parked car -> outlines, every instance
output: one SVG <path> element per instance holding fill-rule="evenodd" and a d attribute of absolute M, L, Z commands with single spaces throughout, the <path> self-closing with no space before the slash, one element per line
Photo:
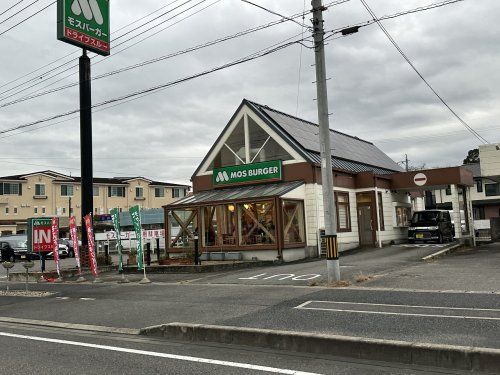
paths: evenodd
<path fill-rule="evenodd" d="M 68 247 L 65 245 L 61 243 L 59 243 L 58 248 L 59 246 L 58 255 L 59 253 L 59 258 L 62 259 L 68 257 L 69 255 Z M 46 258 L 53 258 L 53 252 L 49 252 L 46 254 Z"/>
<path fill-rule="evenodd" d="M 67 250 L 67 256 L 70 257 L 74 257 L 75 255 L 75 254 L 72 241 L 70 239 L 64 238 L 60 238 L 59 240 L 59 244 L 62 245 L 66 246 Z"/>
<path fill-rule="evenodd" d="M 9 242 L 4 241 L 0 241 L 0 260 L 3 261 L 14 262 L 15 260 L 15 255 L 14 250 L 9 243 Z"/>
<path fill-rule="evenodd" d="M 408 231 L 408 239 L 409 243 L 413 243 L 416 241 L 435 241 L 442 243 L 447 240 L 452 242 L 454 235 L 454 229 L 449 212 L 445 210 L 427 210 L 423 211 L 418 211 L 414 213 Z"/>
<path fill-rule="evenodd" d="M 0 237 L 1 242 L 7 242 L 14 251 L 14 255 L 16 259 L 24 260 L 28 260 L 30 258 L 28 253 L 27 244 L 27 236 L 23 234 L 16 235 L 4 236 Z"/>

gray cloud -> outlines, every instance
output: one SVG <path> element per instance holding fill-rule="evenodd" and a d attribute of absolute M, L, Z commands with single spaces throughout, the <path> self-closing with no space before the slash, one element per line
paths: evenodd
<path fill-rule="evenodd" d="M 244 97 L 313 121 L 317 118 L 314 81 L 313 52 L 297 45 L 263 58 L 181 84 L 107 110 L 94 112 L 94 168 L 96 176 L 137 175 L 177 182 L 186 182 Z M 383 150 L 399 162 L 406 152 L 414 164 L 425 163 L 429 166 L 457 165 L 478 142 L 442 106 L 374 24 L 350 36 L 330 41 L 327 47 L 328 86 L 332 128 L 375 142 Z M 493 0 L 478 2 L 467 0 L 453 5 L 385 21 L 385 26 L 422 73 L 462 117 L 491 141 L 498 141 L 500 83 L 498 42 L 500 31 L 496 18 L 500 11 L 500 4 Z M 123 47 L 114 49 L 110 58 L 93 66 L 91 74 L 96 75 L 166 54 L 277 19 L 277 17 L 237 0 L 223 0 L 212 7 L 123 52 L 113 55 Z M 300 27 L 289 22 L 254 34 L 139 69 L 93 82 L 93 99 L 95 103 L 193 74 L 230 61 L 300 33 Z M 79 175 L 79 119 L 73 120 L 6 138 L 0 138 L 0 174 L 5 175 L 49 168 Z M 59 61 L 69 67 L 77 62 L 77 48 L 56 40 L 56 16 L 54 7 L 0 38 L 3 50 L 0 85 L 76 50 L 72 57 Z M 78 89 L 73 88 L 0 110 L 0 130 L 78 108 Z M 111 4 L 112 26 L 116 29 L 168 3 L 157 0 L 112 0 Z M 359 1 L 352 1 L 333 7 L 325 15 L 325 28 L 332 29 L 371 19 Z M 379 16 L 428 4 L 432 0 L 378 1 L 370 4 Z M 303 1 L 277 1 L 262 0 L 258 3 L 287 15 L 302 12 Z M 71 76 L 50 87 L 75 82 L 79 74 L 72 69 Z M 297 87 L 300 55 L 302 55 L 299 104 L 297 109 Z M 447 132 L 447 137 L 435 136 Z"/>

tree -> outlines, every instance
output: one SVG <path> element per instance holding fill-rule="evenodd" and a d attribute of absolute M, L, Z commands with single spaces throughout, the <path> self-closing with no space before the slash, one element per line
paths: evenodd
<path fill-rule="evenodd" d="M 470 150 L 469 149 L 467 156 L 463 161 L 463 164 L 470 164 L 479 163 L 480 161 L 479 156 L 479 152 L 478 148 Z"/>

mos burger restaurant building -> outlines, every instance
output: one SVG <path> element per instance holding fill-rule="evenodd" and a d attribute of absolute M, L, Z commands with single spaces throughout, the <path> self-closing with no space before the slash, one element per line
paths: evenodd
<path fill-rule="evenodd" d="M 239 252 L 243 259 L 281 259 L 288 261 L 320 255 L 320 232 L 324 224 L 318 132 L 318 125 L 244 99 L 218 138 L 192 176 L 193 190 L 192 194 L 164 207 L 165 213 L 167 249 L 170 253 L 191 251 L 194 247 L 194 237 L 198 232 L 200 249 L 204 252 Z M 411 196 L 424 196 L 423 190 L 453 186 L 454 211 L 460 218 L 460 210 L 468 207 L 468 188 L 473 185 L 472 173 L 459 167 L 423 171 L 417 177 L 415 172 L 405 172 L 392 160 L 372 143 L 332 130 L 331 142 L 338 238 L 340 251 L 356 247 L 381 245 L 405 239 L 412 209 L 424 209 L 424 199 Z M 460 232 L 460 219 L 457 223 Z"/>

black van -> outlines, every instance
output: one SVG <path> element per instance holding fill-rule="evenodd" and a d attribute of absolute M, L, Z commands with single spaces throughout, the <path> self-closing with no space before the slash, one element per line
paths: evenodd
<path fill-rule="evenodd" d="M 408 239 L 409 243 L 413 243 L 416 241 L 435 241 L 442 243 L 447 240 L 452 241 L 454 237 L 454 229 L 449 212 L 445 210 L 427 210 L 423 211 L 418 211 L 414 213 L 408 230 Z"/>

